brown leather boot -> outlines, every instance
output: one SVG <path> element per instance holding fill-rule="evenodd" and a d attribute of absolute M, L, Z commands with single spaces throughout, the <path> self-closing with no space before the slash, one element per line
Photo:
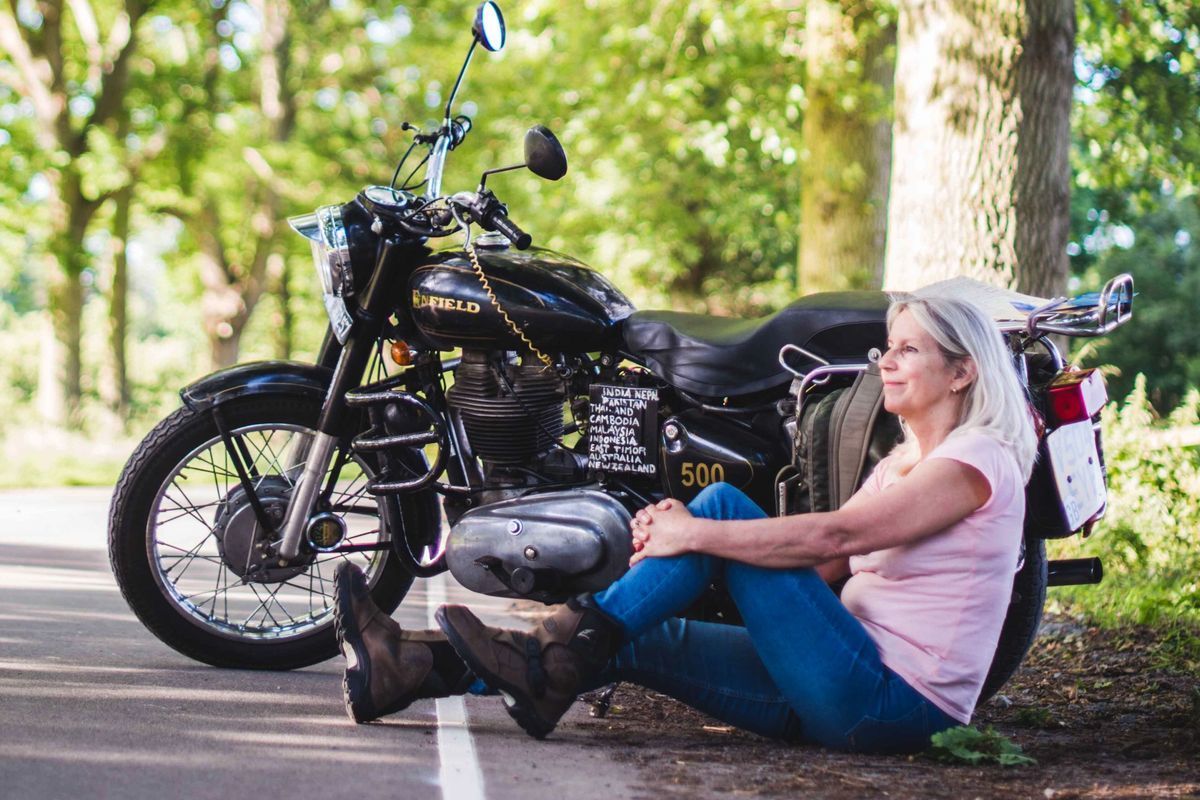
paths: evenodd
<path fill-rule="evenodd" d="M 530 634 L 485 626 L 466 606 L 444 605 L 436 613 L 436 619 L 452 645 L 474 674 L 503 695 L 507 712 L 531 736 L 541 739 L 549 734 L 574 701 L 581 688 L 601 671 L 622 643 L 623 635 L 620 625 L 597 608 L 575 599 L 560 607 Z"/>
<path fill-rule="evenodd" d="M 404 709 L 416 699 L 445 697 L 464 693 L 474 677 L 440 631 L 406 631 L 371 601 L 366 577 L 358 567 L 344 562 L 334 574 L 334 617 L 338 643 L 347 661 L 342 683 L 344 702 L 348 715 L 357 723 L 365 723 Z"/>

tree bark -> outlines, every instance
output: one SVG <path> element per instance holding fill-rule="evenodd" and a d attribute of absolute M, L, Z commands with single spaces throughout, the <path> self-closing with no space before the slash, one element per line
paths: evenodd
<path fill-rule="evenodd" d="M 876 4 L 836 0 L 812 0 L 807 4 L 805 32 L 805 96 L 807 101 L 802 128 L 806 154 L 801 169 L 801 196 L 798 268 L 800 293 L 878 287 L 882 277 L 886 232 L 891 146 L 891 126 L 887 109 L 892 89 L 894 26 L 878 27 Z"/>
<path fill-rule="evenodd" d="M 51 201 L 51 230 L 48 248 L 58 268 L 49 277 L 48 304 L 56 341 L 58 362 L 53 374 L 58 386 L 44 389 L 43 408 L 52 414 L 48 421 L 77 428 L 81 421 L 82 381 L 82 318 L 85 295 L 81 277 L 89 261 L 83 243 L 87 228 L 99 204 L 84 197 L 80 187 L 80 178 L 72 163 L 60 170 L 55 170 L 50 182 L 58 189 Z"/>
<path fill-rule="evenodd" d="M 214 370 L 231 366 L 237 363 L 240 347 L 240 340 L 244 327 L 235 329 L 231 327 L 222 329 L 225 335 L 209 334 L 210 352 L 210 365 Z"/>
<path fill-rule="evenodd" d="M 893 162 L 884 286 L 889 289 L 908 290 L 948 277 L 965 276 L 1035 294 L 1060 293 L 1066 282 L 1069 209 L 1069 125 L 1075 21 L 1073 0 L 980 0 L 971 4 L 944 0 L 916 0 L 900 3 Z"/>
<path fill-rule="evenodd" d="M 274 322 L 275 357 L 282 360 L 290 360 L 294 347 L 294 316 L 291 306 L 288 261 L 281 253 L 273 253 L 268 262 L 268 270 L 271 278 L 278 307 Z"/>
<path fill-rule="evenodd" d="M 127 365 L 128 297 L 128 244 L 130 233 L 130 214 L 133 192 L 133 186 L 127 186 L 114 196 L 113 236 L 114 240 L 113 269 L 109 300 L 109 324 L 110 376 L 111 394 L 106 400 L 108 406 L 122 422 L 128 422 L 130 409 L 130 394 Z"/>

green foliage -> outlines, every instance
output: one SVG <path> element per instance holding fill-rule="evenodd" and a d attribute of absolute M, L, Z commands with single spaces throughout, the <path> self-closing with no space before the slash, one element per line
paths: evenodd
<path fill-rule="evenodd" d="M 1166 411 L 1180 403 L 1191 386 L 1200 386 L 1200 317 L 1194 312 L 1200 305 L 1200 215 L 1194 202 L 1163 198 L 1157 207 L 1125 226 L 1111 222 L 1106 214 L 1093 213 L 1092 229 L 1082 240 L 1092 265 L 1084 273 L 1080 289 L 1095 290 L 1114 275 L 1127 271 L 1134 277 L 1137 294 L 1132 321 L 1099 341 L 1076 340 L 1076 359 L 1088 364 L 1107 365 L 1110 396 L 1123 397 L 1131 391 L 1135 374 L 1145 374 L 1148 395 L 1156 408 Z"/>
<path fill-rule="evenodd" d="M 1165 186 L 1186 195 L 1195 191 L 1200 173 L 1200 130 L 1195 123 L 1200 112 L 1200 7 L 1190 0 L 1163 0 L 1147 4 L 1132 0 L 1084 0 L 1078 15 L 1076 72 L 1079 80 L 1073 125 L 1082 145 L 1075 148 L 1076 183 L 1079 187 L 1102 192 L 1101 207 L 1120 213 L 1127 204 L 1136 210 Z"/>
<path fill-rule="evenodd" d="M 1192 390 L 1166 420 L 1158 421 L 1147 397 L 1145 379 L 1139 375 L 1131 393 L 1120 406 L 1113 404 L 1104 410 L 1102 421 L 1109 490 L 1107 514 L 1090 538 L 1081 543 L 1069 539 L 1051 544 L 1057 557 L 1097 556 L 1103 560 L 1106 575 L 1098 587 L 1066 587 L 1054 590 L 1054 599 L 1072 604 L 1104 623 L 1164 624 L 1173 621 L 1186 626 L 1200 624 L 1200 547 L 1196 546 L 1200 522 L 1200 455 L 1195 446 L 1200 424 L 1200 393 Z"/>
<path fill-rule="evenodd" d="M 934 759 L 950 763 L 964 763 L 974 765 L 985 763 L 995 763 L 1001 766 L 1020 766 L 1036 764 L 1034 759 L 1025 755 L 1020 747 L 990 726 L 982 730 L 972 726 L 957 726 L 935 734 L 931 739 L 931 746 L 926 753 Z"/>
<path fill-rule="evenodd" d="M 0 489 L 69 486 L 112 486 L 116 481 L 125 462 L 136 443 L 136 439 L 125 436 L 99 438 L 47 427 L 34 426 L 28 429 L 9 433 L 0 443 Z"/>
<path fill-rule="evenodd" d="M 1190 0 L 1143 3 L 1126 0 L 1086 0 L 1079 6 L 1076 64 L 1077 85 L 1072 115 L 1072 158 L 1073 180 L 1070 257 L 1082 290 L 1094 290 L 1115 273 L 1132 272 L 1139 293 L 1133 321 L 1097 346 L 1085 345 L 1088 362 L 1115 366 L 1110 382 L 1112 396 L 1122 397 L 1132 389 L 1134 374 L 1145 373 L 1149 395 L 1156 408 L 1165 411 L 1180 402 L 1190 386 L 1200 385 L 1200 324 L 1194 311 L 1200 298 L 1200 216 L 1197 212 L 1200 146 L 1200 7 Z"/>
<path fill-rule="evenodd" d="M 731 4 L 708 0 L 686 4 L 658 3 L 652 12 L 620 0 L 595 0 L 579 5 L 530 1 L 511 10 L 509 48 L 469 76 L 463 97 L 477 103 L 476 130 L 454 158 L 447 182 L 471 180 L 481 167 L 514 161 L 523 129 L 538 121 L 559 133 L 572 165 L 565 180 L 551 185 L 527 175 L 497 178 L 494 186 L 536 241 L 577 254 L 650 306 L 706 307 L 726 313 L 771 310 L 791 300 L 795 258 L 802 93 L 797 28 L 803 20 L 800 8 L 782 0 L 753 4 Z M 448 67 L 420 58 L 426 69 Z"/>
<path fill-rule="evenodd" d="M 42 314 L 18 314 L 8 305 L 0 303 L 0 351 L 6 355 L 0 359 L 0 437 L 4 434 L 6 428 L 22 424 L 22 419 L 29 414 L 37 385 L 40 348 L 40 339 L 49 332 Z"/>

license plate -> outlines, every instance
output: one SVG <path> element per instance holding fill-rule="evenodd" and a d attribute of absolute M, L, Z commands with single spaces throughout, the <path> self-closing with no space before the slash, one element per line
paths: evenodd
<path fill-rule="evenodd" d="M 1089 419 L 1063 426 L 1047 435 L 1047 446 L 1059 495 L 1069 530 L 1076 530 L 1103 508 L 1106 500 L 1106 490 L 1092 423 Z"/>

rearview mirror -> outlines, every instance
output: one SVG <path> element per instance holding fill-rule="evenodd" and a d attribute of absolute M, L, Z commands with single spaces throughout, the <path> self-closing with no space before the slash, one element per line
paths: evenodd
<path fill-rule="evenodd" d="M 486 49 L 493 52 L 499 51 L 504 47 L 506 38 L 506 30 L 503 16 L 497 3 L 488 0 L 478 6 L 473 26 L 473 32 L 477 41 Z"/>
<path fill-rule="evenodd" d="M 526 165 L 533 173 L 545 179 L 557 181 L 567 173 L 567 159 L 561 143 L 549 129 L 541 125 L 536 125 L 527 132 L 524 139 L 524 150 Z"/>

